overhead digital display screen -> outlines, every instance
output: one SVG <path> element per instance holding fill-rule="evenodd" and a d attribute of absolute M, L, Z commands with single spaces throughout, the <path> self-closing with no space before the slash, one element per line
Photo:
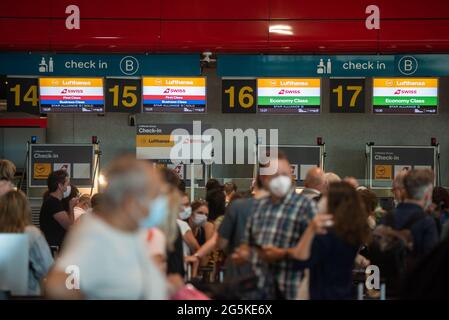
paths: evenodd
<path fill-rule="evenodd" d="M 373 113 L 378 114 L 437 114 L 438 104 L 438 78 L 373 78 Z"/>
<path fill-rule="evenodd" d="M 257 84 L 258 112 L 263 113 L 297 114 L 302 113 L 309 113 L 316 114 L 320 112 L 320 103 L 321 83 L 319 78 L 271 79 L 262 78 L 257 80 Z"/>
<path fill-rule="evenodd" d="M 156 112 L 193 113 L 206 113 L 206 78 L 202 77 L 143 77 L 143 112 L 151 113 Z"/>
<path fill-rule="evenodd" d="M 62 113 L 66 112 L 81 113 L 104 113 L 104 95 L 103 78 L 39 78 L 40 98 L 40 109 L 41 113 Z"/>

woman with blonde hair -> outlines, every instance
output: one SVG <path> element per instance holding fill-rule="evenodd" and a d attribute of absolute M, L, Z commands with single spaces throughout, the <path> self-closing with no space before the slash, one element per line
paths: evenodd
<path fill-rule="evenodd" d="M 0 159 L 0 196 L 15 188 L 13 183 L 16 170 L 16 168 L 14 164 L 10 161 L 6 159 Z"/>
<path fill-rule="evenodd" d="M 41 295 L 41 290 L 40 283 L 47 274 L 53 263 L 53 259 L 48 245 L 41 231 L 36 227 L 31 224 L 31 211 L 27 200 L 23 192 L 19 190 L 12 190 L 2 196 L 0 203 L 0 233 L 24 233 L 28 235 L 29 241 L 29 265 L 28 288 L 28 295 Z"/>

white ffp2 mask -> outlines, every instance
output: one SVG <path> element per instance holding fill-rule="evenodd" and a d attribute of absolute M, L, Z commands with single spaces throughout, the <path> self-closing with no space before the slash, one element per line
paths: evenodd
<path fill-rule="evenodd" d="M 290 189 L 292 185 L 292 181 L 291 181 L 290 177 L 283 175 L 274 178 L 270 181 L 269 185 L 269 189 L 272 194 L 278 197 L 283 197 L 287 194 Z"/>

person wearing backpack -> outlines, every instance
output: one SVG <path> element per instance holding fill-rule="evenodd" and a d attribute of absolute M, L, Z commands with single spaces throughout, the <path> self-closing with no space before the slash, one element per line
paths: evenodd
<path fill-rule="evenodd" d="M 432 171 L 424 169 L 419 171 L 415 169 L 408 172 L 403 179 L 405 193 L 403 202 L 399 203 L 393 212 L 386 215 L 380 222 L 380 226 L 375 229 L 374 233 L 373 242 L 369 249 L 370 259 L 373 265 L 377 265 L 380 270 L 380 276 L 385 279 L 387 286 L 387 295 L 391 297 L 396 295 L 402 280 L 406 273 L 410 272 L 418 261 L 433 249 L 438 242 L 438 234 L 435 222 L 433 218 L 425 212 L 432 203 L 432 196 L 434 176 Z"/>

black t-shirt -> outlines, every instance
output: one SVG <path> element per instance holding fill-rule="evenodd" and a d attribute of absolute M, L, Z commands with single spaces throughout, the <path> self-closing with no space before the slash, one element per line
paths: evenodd
<path fill-rule="evenodd" d="M 47 241 L 50 246 L 58 246 L 60 247 L 63 241 L 66 231 L 59 223 L 54 217 L 55 214 L 64 210 L 61 200 L 58 199 L 52 196 L 48 196 L 48 197 L 43 203 L 40 212 L 40 227 L 46 237 Z"/>
<path fill-rule="evenodd" d="M 177 233 L 177 237 L 174 244 L 174 250 L 172 251 L 168 251 L 167 254 L 167 274 L 180 274 L 183 278 L 185 275 L 184 263 L 183 246 L 183 240 L 182 235 L 178 227 Z"/>

